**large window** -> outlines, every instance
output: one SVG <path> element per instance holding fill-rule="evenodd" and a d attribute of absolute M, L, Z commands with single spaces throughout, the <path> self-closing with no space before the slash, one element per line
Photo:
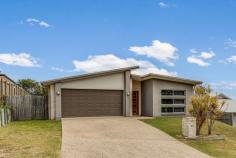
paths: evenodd
<path fill-rule="evenodd" d="M 166 96 L 164 95 L 170 96 L 174 95 L 179 96 L 185 96 L 185 90 L 162 90 L 161 93 L 161 95 L 163 95 Z"/>
<path fill-rule="evenodd" d="M 173 99 L 162 99 L 162 102 L 160 103 L 165 104 L 173 104 Z"/>
<path fill-rule="evenodd" d="M 174 110 L 174 112 L 184 112 L 185 108 L 183 107 L 175 107 Z"/>
<path fill-rule="evenodd" d="M 183 96 L 185 95 L 185 91 L 183 90 L 175 90 L 174 93 L 174 95 L 178 95 Z"/>
<path fill-rule="evenodd" d="M 167 90 L 161 90 L 161 102 L 162 106 L 161 111 L 163 114 L 176 114 L 174 113 L 180 114 L 181 112 L 181 114 L 185 112 L 186 91 L 184 90 L 169 90 L 165 89 Z"/>
<path fill-rule="evenodd" d="M 173 111 L 173 107 L 162 107 L 162 113 L 172 113 Z"/>
<path fill-rule="evenodd" d="M 183 113 L 185 111 L 185 107 L 162 107 L 161 112 L 164 113 L 174 113 L 172 112 L 179 113 Z"/>
<path fill-rule="evenodd" d="M 171 90 L 162 90 L 161 93 L 163 95 L 173 95 L 173 91 Z"/>
<path fill-rule="evenodd" d="M 185 104 L 185 99 L 162 99 L 161 102 L 161 104 Z"/>
<path fill-rule="evenodd" d="M 174 99 L 174 104 L 185 104 L 185 99 Z"/>

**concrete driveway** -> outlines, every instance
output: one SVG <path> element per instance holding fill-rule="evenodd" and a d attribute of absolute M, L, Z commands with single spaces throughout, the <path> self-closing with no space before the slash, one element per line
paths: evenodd
<path fill-rule="evenodd" d="M 84 118 L 62 119 L 62 157 L 65 158 L 159 158 L 206 158 L 210 156 L 208 156 L 184 144 L 169 136 L 163 132 L 151 126 L 140 121 L 136 118 L 116 117 L 98 117 L 96 118 Z"/>

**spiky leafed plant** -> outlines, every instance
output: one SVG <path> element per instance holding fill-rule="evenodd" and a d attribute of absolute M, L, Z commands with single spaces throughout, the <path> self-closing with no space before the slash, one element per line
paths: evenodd
<path fill-rule="evenodd" d="M 210 86 L 206 87 L 202 86 L 196 86 L 194 89 L 194 94 L 191 98 L 191 105 L 189 108 L 189 112 L 192 116 L 196 117 L 196 134 L 199 135 L 200 135 L 201 129 L 205 121 L 207 121 L 208 129 L 208 134 L 209 136 L 212 132 L 212 130 L 215 120 L 220 117 L 223 113 L 222 108 L 223 107 L 225 103 L 223 102 L 219 102 L 216 96 L 211 96 L 211 90 Z"/>
<path fill-rule="evenodd" d="M 210 97 L 208 94 L 209 92 L 207 91 L 210 91 L 206 88 L 202 86 L 198 86 L 194 88 L 194 94 L 191 98 L 191 105 L 189 109 L 189 113 L 193 116 L 196 117 L 196 134 L 199 135 L 200 135 L 201 129 L 203 125 L 207 118 L 208 108 L 208 104 Z"/>
<path fill-rule="evenodd" d="M 208 110 L 207 119 L 208 131 L 208 135 L 211 135 L 212 134 L 212 130 L 216 119 L 222 116 L 224 113 L 222 109 L 225 104 L 225 101 L 221 101 L 223 102 L 218 101 L 217 97 L 215 96 L 211 96 L 209 102 Z"/>

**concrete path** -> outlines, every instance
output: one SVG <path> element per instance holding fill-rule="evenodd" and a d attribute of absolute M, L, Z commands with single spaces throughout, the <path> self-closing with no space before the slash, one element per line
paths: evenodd
<path fill-rule="evenodd" d="M 191 158 L 208 158 L 210 157 L 184 144 L 169 136 L 163 132 L 151 126 L 140 121 L 135 118 L 115 117 L 100 117 L 96 118 L 84 118 L 62 119 L 62 157 L 65 158 Z"/>

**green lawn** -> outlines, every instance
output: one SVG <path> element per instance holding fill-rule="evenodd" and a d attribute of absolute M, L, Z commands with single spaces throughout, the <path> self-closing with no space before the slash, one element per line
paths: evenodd
<path fill-rule="evenodd" d="M 24 158 L 22 157 L 31 158 L 43 158 L 47 157 L 54 158 L 60 157 L 61 135 L 61 121 L 37 120 L 32 120 L 30 121 L 18 121 L 12 122 L 4 127 L 0 128 L 0 157 L 19 158 Z"/>
<path fill-rule="evenodd" d="M 181 135 L 181 118 L 179 117 L 160 117 L 156 119 L 145 120 L 141 120 L 161 130 L 174 137 L 182 142 L 187 144 L 197 149 L 214 157 L 223 158 L 235 158 L 236 156 L 236 128 L 234 128 L 230 126 L 220 122 L 216 122 L 213 132 L 213 134 L 224 134 L 226 138 L 226 140 L 211 141 L 195 140 L 188 140 L 184 139 Z M 204 127 L 202 134 L 206 134 L 206 127 Z"/>

